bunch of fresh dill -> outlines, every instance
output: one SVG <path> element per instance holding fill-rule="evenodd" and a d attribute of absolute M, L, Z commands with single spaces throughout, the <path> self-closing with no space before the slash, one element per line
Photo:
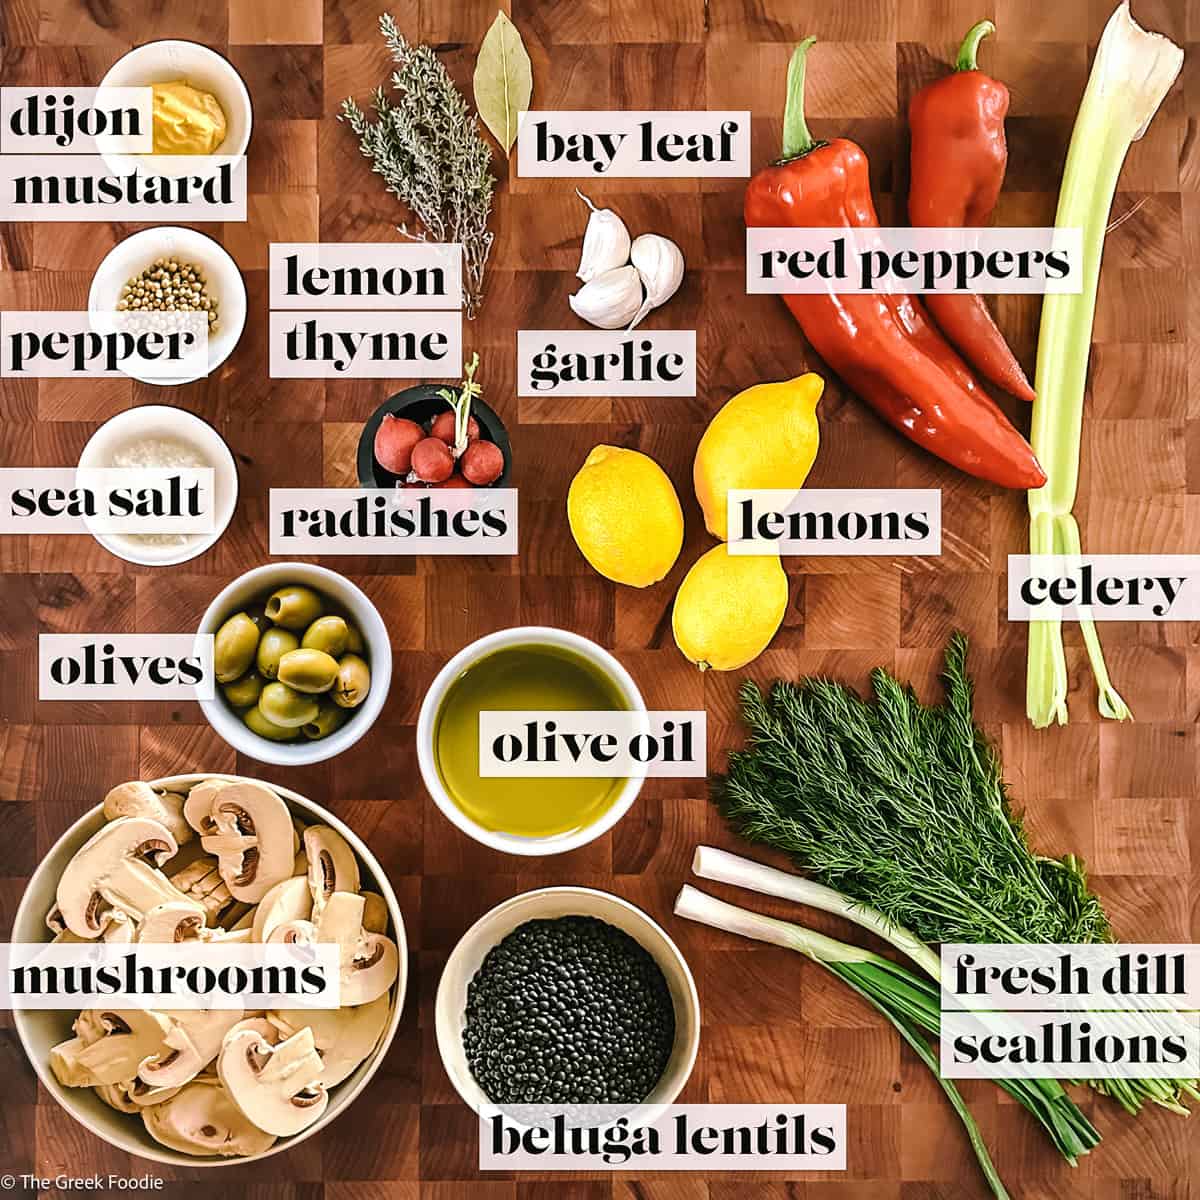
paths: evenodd
<path fill-rule="evenodd" d="M 733 827 L 746 839 L 782 850 L 815 879 L 880 912 L 927 943 L 1087 943 L 1113 940 L 1108 921 L 1077 857 L 1049 858 L 1034 854 L 1010 805 L 998 758 L 974 722 L 964 637 L 956 634 L 948 645 L 943 672 L 945 700 L 929 707 L 881 667 L 872 673 L 873 701 L 826 678 L 776 683 L 767 697 L 750 681 L 741 688 L 742 712 L 750 734 L 746 750 L 730 754 L 728 774 L 714 781 L 714 798 Z M 1145 1099 L 1182 1112 L 1182 1095 L 1198 1097 L 1192 1081 L 1108 1080 L 1092 1083 L 1134 1113 Z"/>
<path fill-rule="evenodd" d="M 472 319 L 482 298 L 483 275 L 495 235 L 489 228 L 495 179 L 491 169 L 491 153 L 467 104 L 431 47 L 409 44 L 388 13 L 378 21 L 396 67 L 391 79 L 394 98 L 378 87 L 372 101 L 377 120 L 372 121 L 351 98 L 343 102 L 341 116 L 359 137 L 361 153 L 371 160 L 372 170 L 383 178 L 386 188 L 411 210 L 422 228 L 416 233 L 403 224 L 397 226 L 402 235 L 419 240 L 463 244 L 464 306 L 468 317 Z"/>

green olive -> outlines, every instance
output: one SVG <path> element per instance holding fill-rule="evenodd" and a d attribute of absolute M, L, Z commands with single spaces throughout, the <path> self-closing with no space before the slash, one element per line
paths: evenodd
<path fill-rule="evenodd" d="M 281 657 L 278 664 L 277 679 L 297 691 L 305 693 L 320 693 L 328 691 L 338 677 L 339 662 L 321 649 L 302 649 L 291 650 Z"/>
<path fill-rule="evenodd" d="M 279 662 L 283 655 L 299 648 L 299 640 L 296 634 L 289 630 L 278 628 L 271 628 L 264 633 L 258 645 L 256 660 L 257 670 L 264 678 L 272 680 L 277 676 Z"/>
<path fill-rule="evenodd" d="M 214 669 L 218 683 L 228 683 L 237 679 L 246 672 L 253 662 L 259 641 L 259 629 L 245 612 L 238 612 L 224 622 L 218 630 L 214 641 Z"/>
<path fill-rule="evenodd" d="M 264 687 L 257 706 L 262 716 L 276 725 L 294 729 L 316 719 L 320 705 L 315 699 L 294 690 L 283 683 L 271 682 Z"/>
<path fill-rule="evenodd" d="M 263 687 L 263 679 L 256 671 L 249 671 L 236 681 L 226 684 L 222 689 L 225 697 L 229 704 L 235 708 L 241 709 L 256 705 Z"/>
<path fill-rule="evenodd" d="M 335 658 L 339 657 L 348 649 L 349 630 L 346 622 L 341 616 L 323 616 L 311 624 L 306 630 L 301 640 L 301 648 L 322 651 Z"/>
<path fill-rule="evenodd" d="M 367 697 L 370 686 L 370 673 L 368 665 L 364 659 L 354 654 L 346 654 L 339 660 L 337 677 L 333 687 L 332 696 L 334 703 L 343 708 L 355 708 Z"/>
<path fill-rule="evenodd" d="M 265 607 L 267 617 L 276 624 L 292 630 L 303 630 L 322 615 L 324 606 L 320 596 L 311 588 L 294 585 L 279 589 L 270 596 Z"/>
<path fill-rule="evenodd" d="M 346 652 L 362 656 L 365 652 L 365 644 L 361 634 L 355 625 L 347 622 L 347 640 L 345 648 Z"/>
<path fill-rule="evenodd" d="M 321 700 L 317 717 L 302 727 L 302 732 L 305 737 L 311 740 L 316 740 L 327 736 L 341 726 L 349 716 L 348 712 L 327 700 Z"/>
<path fill-rule="evenodd" d="M 295 728 L 284 727 L 276 724 L 265 717 L 257 706 L 250 708 L 243 714 L 242 718 L 246 726 L 253 732 L 260 736 L 269 740 L 282 742 L 292 740 L 299 736 L 299 731 Z"/>

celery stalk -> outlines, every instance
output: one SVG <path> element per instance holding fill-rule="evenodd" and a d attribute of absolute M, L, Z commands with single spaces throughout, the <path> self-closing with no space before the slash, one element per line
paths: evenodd
<path fill-rule="evenodd" d="M 1071 138 L 1056 215 L 1057 228 L 1082 228 L 1083 284 L 1080 294 L 1052 294 L 1044 297 L 1037 358 L 1031 444 L 1048 477 L 1045 485 L 1028 493 L 1031 554 L 1076 557 L 1081 553 L 1079 528 L 1071 511 L 1076 498 L 1083 405 L 1100 267 L 1108 217 L 1122 165 L 1131 143 L 1142 136 L 1182 67 L 1183 51 L 1166 37 L 1143 30 L 1132 18 L 1127 0 L 1112 13 L 1101 39 Z M 1027 685 L 1027 715 L 1036 728 L 1067 721 L 1067 680 L 1060 619 L 1030 622 Z M 1111 683 L 1093 621 L 1085 611 L 1079 621 L 1099 691 L 1099 710 L 1105 718 L 1127 720 L 1132 714 Z"/>

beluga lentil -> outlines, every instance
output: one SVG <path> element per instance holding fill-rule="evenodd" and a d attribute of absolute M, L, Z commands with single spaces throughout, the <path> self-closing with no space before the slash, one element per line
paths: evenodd
<path fill-rule="evenodd" d="M 565 916 L 560 918 L 531 920 L 513 930 L 491 949 L 468 986 L 463 1043 L 470 1071 L 492 1104 L 635 1104 L 644 1100 L 657 1084 L 668 1062 L 675 1036 L 674 1008 L 664 974 L 649 952 L 625 932 L 595 917 Z"/>

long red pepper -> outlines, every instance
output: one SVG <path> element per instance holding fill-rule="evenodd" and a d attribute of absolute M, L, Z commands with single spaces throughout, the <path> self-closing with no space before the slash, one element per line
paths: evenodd
<path fill-rule="evenodd" d="M 977 69 L 978 45 L 996 27 L 985 19 L 971 28 L 959 49 L 954 72 L 921 88 L 910 102 L 911 158 L 909 217 L 913 227 L 949 227 L 982 226 L 988 222 L 998 198 L 1006 170 L 1007 150 L 1004 123 L 1010 102 L 1007 87 Z M 983 297 L 975 293 L 930 293 L 924 300 L 938 327 L 983 376 L 1013 395 L 1032 402 L 1035 392 L 989 312 Z"/>
<path fill-rule="evenodd" d="M 977 383 L 967 367 L 927 319 L 921 304 L 911 296 L 874 293 L 839 294 L 787 294 L 783 298 L 815 350 L 876 412 L 906 436 L 959 469 L 1002 486 L 1025 489 L 1041 486 L 1047 478 L 1028 444 Z M 808 38 L 797 47 L 789 67 L 783 159 L 759 171 L 748 184 L 744 204 L 745 224 L 756 227 L 877 227 L 865 154 L 855 143 L 840 138 L 827 143 L 813 141 L 804 119 L 803 100 L 806 54 L 816 38 Z"/>

